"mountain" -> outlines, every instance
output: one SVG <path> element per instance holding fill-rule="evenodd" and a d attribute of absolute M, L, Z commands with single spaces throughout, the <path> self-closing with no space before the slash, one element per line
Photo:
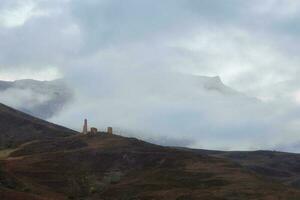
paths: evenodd
<path fill-rule="evenodd" d="M 191 76 L 189 77 L 195 79 L 196 82 L 198 82 L 198 85 L 207 91 L 214 91 L 224 95 L 242 95 L 242 93 L 240 93 L 229 87 L 224 84 L 219 76 L 212 77 L 204 76 Z"/>
<path fill-rule="evenodd" d="M 142 84 L 144 88 L 148 88 L 152 91 L 155 86 L 155 90 L 159 92 L 161 90 L 167 89 L 169 93 L 179 93 L 184 94 L 187 90 L 192 89 L 190 92 L 198 93 L 196 92 L 201 92 L 206 95 L 212 93 L 221 95 L 226 96 L 246 96 L 239 92 L 224 84 L 219 76 L 206 76 L 187 74 L 178 73 L 174 73 L 167 72 L 169 73 L 156 73 L 149 75 L 148 74 L 137 78 L 136 82 L 141 79 L 145 81 L 145 85 L 142 81 L 140 84 Z M 155 82 L 150 82 L 152 78 L 155 79 Z M 147 85 L 148 82 L 152 83 Z"/>
<path fill-rule="evenodd" d="M 233 200 L 237 199 L 250 200 L 258 199 L 263 200 L 280 199 L 295 200 L 300 199 L 300 191 L 280 180 L 275 181 L 257 170 L 253 170 L 242 163 L 220 153 L 200 150 L 181 149 L 156 145 L 133 138 L 122 137 L 101 132 L 94 135 L 82 135 L 68 129 L 30 116 L 0 104 L 0 123 L 1 143 L 8 144 L 2 146 L 0 153 L 0 198 L 4 200 L 18 199 L 55 200 L 73 199 L 106 200 L 167 200 L 171 199 L 180 200 Z M 253 157 L 253 162 L 263 163 L 258 159 Z M 281 160 L 274 159 L 273 162 L 279 165 Z M 252 157 L 246 154 L 250 161 Z"/>
<path fill-rule="evenodd" d="M 73 96 L 71 90 L 62 80 L 44 81 L 40 81 L 28 79 L 11 81 L 0 81 L 0 102 L 4 103 L 17 109 L 40 118 L 46 119 L 51 117 L 58 112 L 71 101 Z"/>
<path fill-rule="evenodd" d="M 48 139 L 52 138 L 69 136 L 75 134 L 75 131 L 44 121 L 34 117 L 6 106 L 0 103 L 0 149 L 11 148 L 17 147 L 19 145 L 30 141 L 44 139 Z"/>
<path fill-rule="evenodd" d="M 204 146 L 208 148 L 212 147 L 204 144 L 215 144 L 213 141 L 217 135 L 224 136 L 229 135 L 236 138 L 225 139 L 218 141 L 218 148 L 234 148 L 234 141 L 241 140 L 245 137 L 250 137 L 250 133 L 249 125 L 257 124 L 258 131 L 253 130 L 254 134 L 260 134 L 268 128 L 261 130 L 265 125 L 265 121 L 261 118 L 269 114 L 264 105 L 256 99 L 252 98 L 229 87 L 224 84 L 219 77 L 198 76 L 189 74 L 166 72 L 152 70 L 148 73 L 131 71 L 130 76 L 126 76 L 122 73 L 112 74 L 101 74 L 100 78 L 87 79 L 83 80 L 85 84 L 77 84 L 76 91 L 81 91 L 76 94 L 76 100 L 72 104 L 67 111 L 56 117 L 51 119 L 57 123 L 56 119 L 67 121 L 68 126 L 76 127 L 76 124 L 81 123 L 82 119 L 77 117 L 77 122 L 75 125 L 71 116 L 78 116 L 78 112 L 89 116 L 91 120 L 98 124 L 113 124 L 128 131 L 128 135 L 137 136 L 134 134 L 142 130 L 144 138 L 160 144 L 169 145 L 194 146 Z M 250 144 L 253 140 L 248 139 L 249 143 L 245 142 L 244 149 L 255 144 Z M 247 129 L 247 133 L 239 134 L 233 134 L 235 130 L 242 131 Z M 186 133 L 184 137 L 185 142 L 181 142 L 183 133 Z M 201 140 L 205 137 L 206 141 Z"/>
<path fill-rule="evenodd" d="M 277 199 L 296 200 L 300 199 L 300 190 L 298 184 L 300 156 L 296 154 L 260 151 L 256 152 L 228 152 L 169 147 L 156 145 L 133 138 L 129 138 L 100 132 L 94 135 L 83 135 L 66 128 L 47 122 L 0 104 L 0 141 L 2 145 L 0 152 L 0 200 L 7 200 L 17 199 L 24 200 L 65 200 L 69 199 L 108 200 L 167 200 L 171 199 L 180 200 L 270 200 Z"/>

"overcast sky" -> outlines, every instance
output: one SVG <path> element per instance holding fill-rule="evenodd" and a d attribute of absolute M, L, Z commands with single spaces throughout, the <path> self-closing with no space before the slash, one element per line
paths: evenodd
<path fill-rule="evenodd" d="M 300 1 L 292 0 L 254 0 L 250 1 L 232 0 L 163 0 L 30 0 L 0 0 L 0 80 L 11 80 L 29 78 L 41 80 L 64 78 L 74 90 L 77 98 L 65 110 L 50 120 L 80 130 L 83 117 L 88 117 L 95 126 L 104 127 L 110 125 L 117 127 L 127 135 L 135 135 L 160 143 L 202 148 L 227 149 L 276 149 L 290 151 L 300 151 L 300 83 L 299 78 L 300 66 Z M 208 76 L 220 76 L 224 84 L 244 94 L 230 96 L 201 89 L 198 82 L 194 80 L 195 75 Z"/>

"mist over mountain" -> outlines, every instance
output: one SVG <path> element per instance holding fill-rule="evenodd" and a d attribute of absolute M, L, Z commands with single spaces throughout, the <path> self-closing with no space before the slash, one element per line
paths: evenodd
<path fill-rule="evenodd" d="M 166 0 L 160 1 L 138 0 L 51 0 L 0 0 L 0 200 L 68 200 L 232 200 L 300 200 L 300 63 L 300 39 L 299 35 L 300 1 L 290 0 L 245 1 L 237 0 Z M 83 127 L 86 118 L 90 132 Z"/>
<path fill-rule="evenodd" d="M 90 78 L 82 79 L 79 84 L 77 78 L 67 76 L 68 83 L 74 87 L 75 96 L 74 100 L 67 109 L 51 118 L 52 122 L 59 123 L 77 130 L 81 129 L 83 118 L 87 118 L 91 123 L 104 128 L 110 125 L 121 130 L 126 136 L 138 136 L 143 139 L 159 144 L 222 149 L 248 149 L 258 145 L 257 138 L 273 132 L 273 127 L 268 125 L 273 123 L 271 106 L 267 106 L 256 98 L 250 97 L 227 86 L 222 82 L 220 77 L 199 76 L 175 72 L 150 70 L 131 70 L 125 69 L 116 71 L 112 67 L 99 73 L 87 72 Z M 81 72 L 82 77 L 87 77 L 86 72 Z M 89 102 L 84 104 L 81 102 Z"/>
<path fill-rule="evenodd" d="M 81 1 L 77 0 L 51 1 L 37 1 L 3 0 L 0 10 L 0 35 L 2 39 L 0 46 L 0 79 L 11 80 L 28 78 L 42 80 L 51 80 L 62 77 L 74 91 L 75 97 L 61 112 L 52 113 L 46 112 L 50 120 L 73 128 L 77 130 L 81 129 L 83 118 L 88 118 L 91 123 L 103 127 L 110 125 L 135 135 L 141 132 L 143 138 L 169 144 L 180 144 L 191 147 L 244 150 L 265 148 L 270 149 L 284 148 L 290 151 L 300 152 L 298 145 L 300 125 L 299 46 L 299 30 L 294 28 L 298 25 L 300 3 L 293 0 L 281 1 L 273 0 L 262 2 L 257 0 L 244 2 L 235 0 L 221 1 L 197 1 L 193 0 L 175 1 L 167 0 L 160 2 L 133 0 L 126 1 L 108 0 Z M 34 99 L 27 97 L 30 101 L 21 105 L 12 101 L 21 98 L 3 101 L 41 117 L 46 108 L 34 107 L 31 102 L 47 102 L 48 95 Z M 196 75 L 213 76 L 221 76 L 224 85 L 215 79 L 204 86 Z M 235 94 L 224 86 L 229 86 L 245 94 Z"/>
<path fill-rule="evenodd" d="M 91 123 L 103 128 L 109 125 L 113 126 L 127 136 L 138 136 L 145 140 L 164 145 L 226 150 L 271 149 L 275 149 L 289 151 L 298 151 L 294 144 L 298 142 L 292 138 L 296 130 L 285 125 L 298 116 L 297 111 L 290 112 L 295 108 L 292 104 L 285 108 L 275 103 L 265 102 L 232 89 L 222 82 L 221 78 L 217 76 L 211 77 L 150 70 L 143 72 L 136 70 L 119 71 L 119 73 L 104 70 L 105 73 L 91 73 L 91 79 L 82 79 L 79 84 L 76 78 L 71 79 L 67 76 L 64 80 L 47 81 L 21 80 L 12 82 L 0 81 L 0 101 L 8 105 L 35 116 L 68 126 L 76 130 L 81 130 L 82 118 L 88 118 Z M 272 141 L 262 142 L 262 138 L 272 137 Z M 90 102 L 85 105 L 81 102 Z"/>
<path fill-rule="evenodd" d="M 45 119 L 49 118 L 53 116 L 59 112 L 71 101 L 73 97 L 72 90 L 66 84 L 63 80 L 44 81 L 40 81 L 28 79 L 23 80 L 9 81 L 0 81 L 0 102 L 4 103 L 15 108 L 38 117 Z"/>

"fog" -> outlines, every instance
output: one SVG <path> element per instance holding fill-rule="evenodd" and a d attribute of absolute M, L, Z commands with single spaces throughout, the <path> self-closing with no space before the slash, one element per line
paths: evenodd
<path fill-rule="evenodd" d="M 230 0 L 222 2 L 215 0 L 152 1 L 130 0 L 126 1 L 116 0 L 55 0 L 51 1 L 37 0 L 2 0 L 0 7 L 0 78 L 7 80 L 26 78 L 45 80 L 63 78 L 74 93 L 74 100 L 48 120 L 80 130 L 84 118 L 88 118 L 91 125 L 101 128 L 113 126 L 120 134 L 137 137 L 161 144 L 216 149 L 238 150 L 253 149 L 275 149 L 298 152 L 300 149 L 298 132 L 300 128 L 299 115 L 300 94 L 299 77 L 299 36 L 300 3 L 293 0 L 242 1 Z M 2 98 L 14 97 L 14 91 L 8 91 Z M 17 92 L 19 96 L 34 96 L 29 93 Z M 40 97 L 36 95 L 31 102 L 40 101 Z M 204 80 L 211 80 L 209 88 Z M 208 79 L 204 77 L 221 77 Z"/>

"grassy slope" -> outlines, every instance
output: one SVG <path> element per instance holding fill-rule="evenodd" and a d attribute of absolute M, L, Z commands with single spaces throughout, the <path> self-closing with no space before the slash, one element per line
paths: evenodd
<path fill-rule="evenodd" d="M 199 199 L 204 200 L 238 200 L 259 199 L 266 200 L 281 199 L 296 200 L 300 199 L 300 192 L 289 188 L 279 183 L 273 183 L 228 160 L 181 150 L 153 145 L 136 139 L 104 135 L 100 136 L 75 136 L 31 143 L 23 146 L 20 150 L 13 152 L 11 156 L 5 160 L 5 172 L 12 174 L 28 187 L 30 192 L 45 197 L 51 197 L 57 199 L 78 199 L 83 198 L 113 200 L 155 199 L 168 200 L 172 199 L 185 200 Z"/>
<path fill-rule="evenodd" d="M 13 148 L 18 146 L 29 141 L 36 140 L 59 137 L 63 137 L 72 135 L 77 133 L 71 130 L 39 119 L 18 111 L 4 105 L 0 103 L 0 149 Z"/>
<path fill-rule="evenodd" d="M 226 159 L 236 163 L 253 172 L 260 175 L 268 178 L 273 181 L 277 181 L 296 188 L 300 189 L 300 154 L 290 153 L 271 151 L 254 151 L 250 152 L 244 151 L 233 151 L 229 152 L 223 151 L 214 151 L 194 149 L 189 149 L 181 148 L 179 149 L 184 150 L 202 155 L 209 155 Z"/>

